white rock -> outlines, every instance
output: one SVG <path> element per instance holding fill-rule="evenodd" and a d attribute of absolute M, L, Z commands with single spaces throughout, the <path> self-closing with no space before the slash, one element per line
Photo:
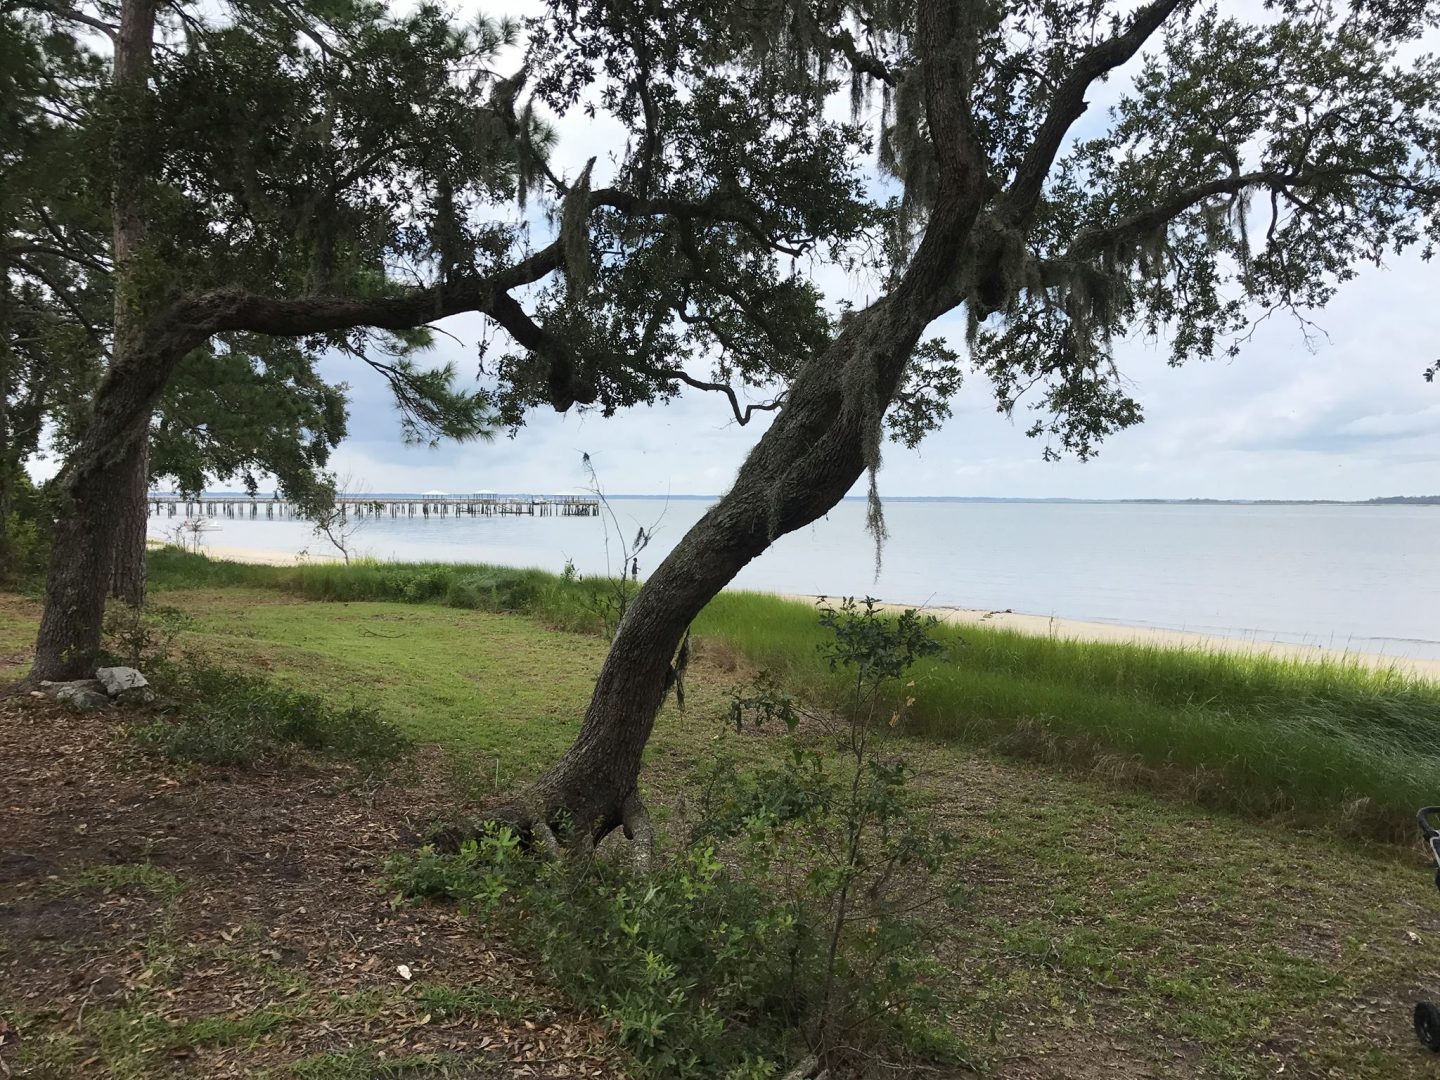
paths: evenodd
<path fill-rule="evenodd" d="M 43 681 L 39 684 L 40 692 L 44 696 L 57 701 L 61 693 L 67 690 L 81 690 L 96 693 L 104 693 L 104 688 L 97 678 L 65 681 Z"/>
<path fill-rule="evenodd" d="M 155 698 L 144 675 L 136 669 L 128 667 L 107 667 L 96 670 L 96 678 L 109 696 L 123 703 L 149 702 Z"/>

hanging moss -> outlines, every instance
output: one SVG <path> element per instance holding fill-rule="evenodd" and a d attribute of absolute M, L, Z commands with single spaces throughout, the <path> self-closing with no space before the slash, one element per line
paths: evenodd
<path fill-rule="evenodd" d="M 889 538 L 878 490 L 878 473 L 881 463 L 881 446 L 883 435 L 884 407 L 875 382 L 876 372 L 867 350 L 860 348 L 848 363 L 842 376 L 845 406 L 858 420 L 860 425 L 862 458 L 868 477 L 866 528 L 874 543 L 875 574 L 878 579 L 882 567 L 884 542 Z"/>
<path fill-rule="evenodd" d="M 559 237 L 564 257 L 564 266 L 568 289 L 572 296 L 583 295 L 592 285 L 594 274 L 588 227 L 588 206 L 590 191 L 590 175 L 596 159 L 592 157 L 568 191 L 562 204 Z"/>

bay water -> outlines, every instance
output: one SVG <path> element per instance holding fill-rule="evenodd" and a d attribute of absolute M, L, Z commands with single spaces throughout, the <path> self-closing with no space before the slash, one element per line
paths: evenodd
<path fill-rule="evenodd" d="M 1311 505 L 888 501 L 885 512 L 890 533 L 876 576 L 874 542 L 864 529 L 865 503 L 846 499 L 820 522 L 782 538 L 738 575 L 732 587 L 799 594 L 872 596 L 894 602 L 999 610 L 1423 658 L 1440 658 L 1440 505 Z M 654 541 L 640 557 L 641 576 L 652 570 L 713 501 L 611 498 L 612 517 L 451 517 L 367 519 L 353 541 L 357 550 L 385 560 L 475 562 L 560 571 L 569 560 L 581 574 L 618 573 L 621 531 L 629 541 L 640 527 L 654 528 Z M 214 519 L 205 542 L 220 547 L 335 554 L 303 521 Z M 165 537 L 177 519 L 151 517 L 151 536 Z"/>

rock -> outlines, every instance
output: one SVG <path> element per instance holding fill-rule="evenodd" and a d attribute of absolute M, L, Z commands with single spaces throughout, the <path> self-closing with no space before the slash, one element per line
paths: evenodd
<path fill-rule="evenodd" d="M 70 689 L 81 690 L 103 694 L 104 687 L 98 679 L 81 679 L 83 680 L 59 681 L 42 681 L 39 685 L 41 694 L 53 700 L 59 700 L 60 692 Z"/>
<path fill-rule="evenodd" d="M 62 685 L 54 696 L 56 701 L 77 712 L 89 711 L 107 706 L 111 701 L 105 693 L 87 688 L 82 684 L 73 683 Z"/>
<path fill-rule="evenodd" d="M 154 700 L 154 695 L 144 675 L 138 670 L 128 667 L 108 667 L 97 669 L 96 678 L 107 695 L 122 703 L 147 703 Z"/>

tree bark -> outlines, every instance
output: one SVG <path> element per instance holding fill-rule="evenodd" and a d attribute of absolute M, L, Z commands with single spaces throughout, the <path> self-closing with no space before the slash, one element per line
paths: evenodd
<path fill-rule="evenodd" d="M 889 402 L 905 363 L 929 319 L 921 306 L 898 303 L 892 297 L 862 312 L 822 355 L 807 364 L 790 390 L 785 407 L 746 460 L 731 491 L 690 530 L 636 595 L 613 640 L 576 742 L 533 786 L 518 806 L 518 823 L 542 822 L 556 828 L 569 824 L 584 844 L 586 832 L 595 842 L 624 823 L 626 802 L 636 796 L 641 756 L 670 683 L 670 662 L 688 626 L 710 600 L 745 566 L 779 537 L 821 517 L 847 493 L 865 469 L 867 427 L 878 418 L 866 413 Z M 857 394 L 854 380 L 866 385 L 874 395 L 866 406 L 863 385 Z"/>
<path fill-rule="evenodd" d="M 111 366 L 96 395 L 92 424 L 64 469 L 60 482 L 61 502 L 48 571 L 45 606 L 29 681 L 86 677 L 93 674 L 100 647 L 104 609 L 124 523 L 134 521 L 137 472 L 147 471 L 146 442 L 151 412 L 177 357 L 167 360 L 147 355 L 145 309 L 154 305 L 154 298 L 139 296 L 139 286 L 129 271 L 145 235 L 144 164 L 136 157 L 138 141 L 122 128 L 115 133 L 112 149 L 115 165 L 112 196 L 115 280 L 115 307 Z M 122 0 L 112 79 L 116 95 L 140 95 L 146 91 L 154 35 L 156 0 Z"/>
<path fill-rule="evenodd" d="M 136 608 L 144 603 L 147 585 L 146 566 L 146 548 L 148 517 L 149 461 L 148 438 L 142 438 L 137 446 L 133 447 L 123 467 L 129 475 L 124 477 L 119 495 L 123 502 L 117 509 L 115 552 L 110 579 L 110 596 Z"/>
<path fill-rule="evenodd" d="M 123 457 L 80 474 L 77 481 L 66 485 L 67 510 L 57 522 L 49 568 L 44 609 L 30 681 L 92 677 L 99 654 L 104 610 L 114 559 L 117 522 L 128 506 L 128 462 Z"/>

